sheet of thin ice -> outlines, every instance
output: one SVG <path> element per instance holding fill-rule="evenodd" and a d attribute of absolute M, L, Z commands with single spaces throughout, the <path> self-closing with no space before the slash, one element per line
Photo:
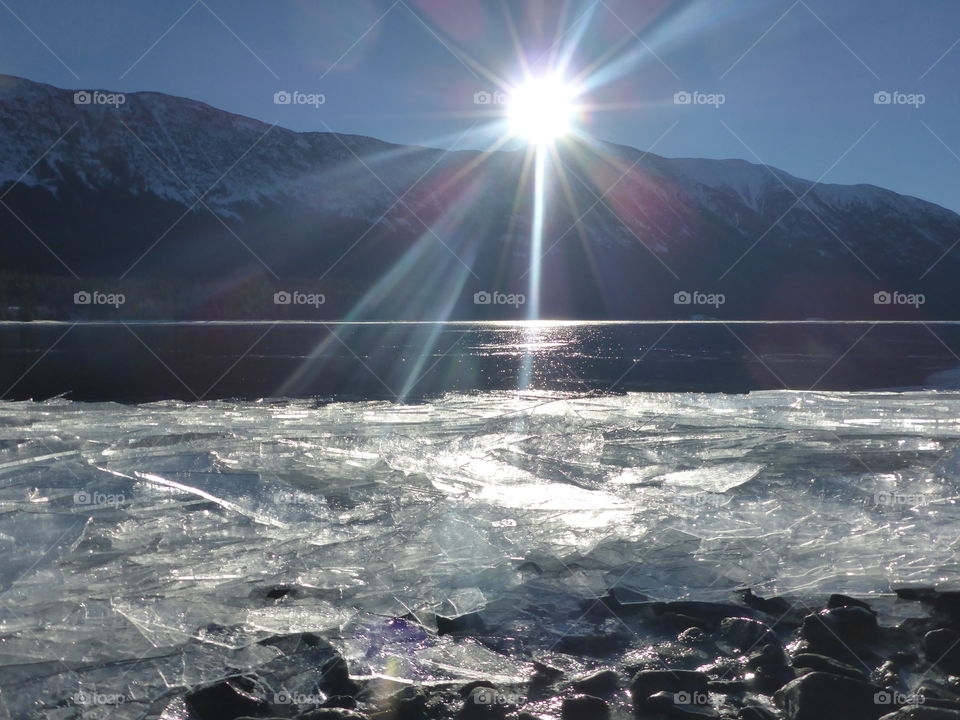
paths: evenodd
<path fill-rule="evenodd" d="M 306 401 L 163 403 L 135 406 L 48 401 L 0 403 L 0 717 L 139 717 L 185 687 L 223 674 L 225 667 L 254 668 L 276 654 L 254 642 L 273 633 L 324 632 L 348 655 L 353 671 L 420 682 L 456 678 L 525 676 L 527 660 L 474 643 L 399 628 L 390 619 L 406 615 L 423 619 L 480 611 L 530 647 L 548 648 L 572 628 L 550 620 L 617 585 L 659 599 L 726 599 L 731 589 L 748 585 L 765 594 L 888 593 L 891 584 L 946 583 L 957 576 L 960 393 L 850 394 L 782 391 L 738 396 L 671 394 L 575 397 L 544 394 L 453 395 L 409 407 L 377 402 L 322 404 Z M 63 704 L 80 691 L 123 695 L 120 706 Z M 298 589 L 281 603 L 264 596 L 276 584 Z"/>

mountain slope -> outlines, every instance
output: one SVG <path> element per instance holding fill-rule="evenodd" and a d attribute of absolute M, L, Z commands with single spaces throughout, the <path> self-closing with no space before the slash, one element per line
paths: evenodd
<path fill-rule="evenodd" d="M 75 104 L 73 92 L 7 76 L 0 78 L 0 228 L 7 274 L 76 275 L 83 279 L 195 279 L 207 283 L 265 278 L 274 284 L 308 278 L 345 283 L 353 294 L 335 305 L 340 312 L 354 308 L 360 317 L 469 317 L 506 309 L 473 305 L 478 290 L 527 293 L 532 184 L 522 151 L 485 153 L 399 146 L 360 136 L 292 132 L 189 100 L 155 93 L 129 93 L 121 106 Z M 960 257 L 947 251 L 960 236 L 960 216 L 941 207 L 876 187 L 814 184 L 776 169 L 739 160 L 670 159 L 597 142 L 563 148 L 548 191 L 542 315 L 619 318 L 705 314 L 754 317 L 861 316 L 878 312 L 872 294 L 880 289 L 927 293 L 924 317 L 948 316 L 957 298 L 950 281 Z M 674 305 L 674 293 L 681 290 L 725 294 L 724 308 Z M 917 316 L 918 308 L 880 307 L 881 311 Z"/>

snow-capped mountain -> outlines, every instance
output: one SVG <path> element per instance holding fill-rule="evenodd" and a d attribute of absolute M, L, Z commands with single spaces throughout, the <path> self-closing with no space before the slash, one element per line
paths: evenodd
<path fill-rule="evenodd" d="M 103 278 L 264 277 L 349 279 L 371 313 L 383 307 L 420 317 L 462 308 L 475 312 L 474 291 L 525 291 L 530 257 L 531 180 L 524 151 L 475 152 L 399 146 L 366 137 L 319 132 L 299 133 L 219 110 L 199 102 L 150 92 L 125 94 L 122 104 L 111 103 L 109 90 L 87 104 L 72 91 L 0 75 L 0 223 L 6 272 Z M 668 159 L 626 147 L 597 143 L 561 148 L 551 177 L 544 241 L 543 313 L 556 316 L 639 317 L 720 313 L 718 308 L 677 307 L 672 296 L 682 290 L 725 293 L 724 310 L 759 317 L 864 316 L 858 309 L 875 309 L 874 291 L 926 292 L 925 313 L 944 317 L 956 303 L 950 277 L 958 270 L 960 252 L 948 252 L 960 236 L 960 216 L 941 207 L 873 186 L 814 184 L 774 168 L 738 160 Z"/>

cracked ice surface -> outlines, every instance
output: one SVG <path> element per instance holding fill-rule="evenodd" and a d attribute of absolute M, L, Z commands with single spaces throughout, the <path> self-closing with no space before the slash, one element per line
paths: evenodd
<path fill-rule="evenodd" d="M 547 651 L 566 633 L 577 633 L 583 602 L 618 586 L 658 599 L 728 599 L 731 589 L 748 585 L 765 594 L 886 593 L 892 584 L 947 583 L 957 577 L 960 393 L 853 394 L 782 391 L 739 396 L 668 394 L 574 397 L 544 394 L 451 395 L 419 405 L 285 401 L 89 405 L 63 401 L 0 403 L 0 718 L 138 718 L 162 708 L 186 686 L 224 675 L 225 668 L 254 669 L 277 657 L 277 648 L 255 644 L 269 635 L 310 631 L 324 634 L 345 652 L 355 674 L 418 682 L 485 677 L 508 681 L 529 675 L 528 657 L 512 651 L 512 642 Z M 435 634 L 396 619 L 477 613 L 505 639 L 502 648 Z M 85 705 L 69 700 L 79 692 L 123 695 L 122 705 Z M 266 596 L 277 585 L 291 588 L 280 601 Z"/>

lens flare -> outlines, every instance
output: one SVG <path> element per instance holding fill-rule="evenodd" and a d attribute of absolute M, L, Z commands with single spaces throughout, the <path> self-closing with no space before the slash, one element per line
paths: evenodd
<path fill-rule="evenodd" d="M 513 89 L 509 96 L 508 117 L 511 132 L 515 135 L 525 138 L 530 142 L 539 145 L 549 143 L 571 132 L 576 110 L 575 102 L 577 93 L 575 88 L 555 75 L 530 79 Z"/>

